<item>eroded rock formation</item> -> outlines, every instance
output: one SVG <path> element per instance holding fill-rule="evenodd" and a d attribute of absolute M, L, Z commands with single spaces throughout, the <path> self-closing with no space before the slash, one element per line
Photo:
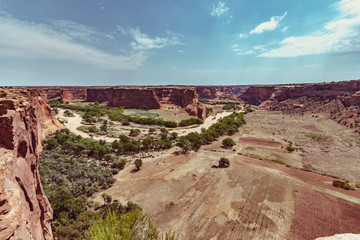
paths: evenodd
<path fill-rule="evenodd" d="M 47 99 L 52 100 L 59 100 L 65 102 L 83 101 L 86 100 L 87 87 L 36 87 L 36 89 L 40 90 L 45 93 Z"/>
<path fill-rule="evenodd" d="M 36 90 L 30 90 L 23 88 L 0 88 L 0 239 L 53 239 L 51 227 L 52 211 L 51 207 L 43 191 L 39 177 L 38 168 L 38 159 L 41 148 L 41 140 L 48 134 L 61 127 L 60 123 L 52 117 L 51 109 L 44 100 L 44 94 Z"/>
<path fill-rule="evenodd" d="M 198 100 L 198 95 L 195 87 L 167 87 L 159 86 L 153 87 L 135 86 L 133 87 L 129 86 L 125 87 L 120 86 L 116 87 L 35 87 L 43 91 L 44 91 L 48 99 L 56 99 L 65 102 L 80 101 L 97 102 L 112 106 L 123 106 L 127 108 L 157 109 L 161 108 L 161 104 L 173 104 L 181 107 L 191 115 L 199 118 L 205 121 L 206 115 L 206 109 Z M 215 91 L 223 97 L 223 94 L 220 94 L 219 89 Z M 229 90 L 225 91 L 230 94 L 234 94 Z M 219 87 L 222 88 L 230 89 L 230 87 Z M 235 86 L 234 89 L 238 89 Z"/>
<path fill-rule="evenodd" d="M 86 101 L 91 102 L 95 102 L 106 103 L 111 106 L 123 106 L 127 108 L 159 109 L 161 106 L 158 98 L 155 93 L 152 89 L 142 88 L 122 88 L 115 87 L 111 88 L 87 88 L 87 97 Z"/>
<path fill-rule="evenodd" d="M 239 85 L 237 86 L 196 86 L 196 90 L 199 97 L 204 98 L 217 98 L 222 97 L 231 98 L 236 96 L 246 91 L 249 87 L 250 86 L 243 85 Z"/>
<path fill-rule="evenodd" d="M 154 90 L 161 103 L 165 103 L 177 105 L 181 107 L 187 111 L 190 115 L 198 117 L 204 121 L 206 117 L 206 107 L 199 102 L 197 93 L 195 88 L 154 88 Z"/>
<path fill-rule="evenodd" d="M 251 104 L 258 105 L 260 109 L 277 110 L 290 114 L 302 114 L 306 112 L 315 113 L 321 113 L 341 124 L 360 131 L 360 80 L 355 80 L 353 81 L 334 82 L 328 83 L 289 85 L 283 85 L 251 87 L 244 93 L 240 95 L 239 99 Z"/>

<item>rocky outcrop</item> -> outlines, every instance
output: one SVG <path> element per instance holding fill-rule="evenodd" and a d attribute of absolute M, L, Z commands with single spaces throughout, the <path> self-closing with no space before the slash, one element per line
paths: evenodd
<path fill-rule="evenodd" d="M 289 85 L 279 85 L 271 86 L 251 87 L 244 93 L 240 95 L 239 99 L 251 104 L 258 105 L 260 109 L 275 110 L 290 114 L 321 113 L 339 123 L 348 127 L 357 129 L 355 130 L 360 132 L 360 80 L 356 80 L 352 81 L 334 82 L 328 83 Z"/>
<path fill-rule="evenodd" d="M 48 101 L 49 100 L 59 100 L 63 102 L 64 102 L 85 101 L 86 99 L 87 87 L 36 87 L 36 89 L 42 91 L 45 95 Z"/>
<path fill-rule="evenodd" d="M 157 109 L 161 108 L 161 104 L 174 104 L 181 107 L 191 115 L 199 118 L 204 121 L 206 117 L 206 109 L 198 100 L 197 91 L 195 87 L 168 87 L 158 86 L 154 87 L 134 86 L 135 87 L 127 86 L 126 87 L 118 86 L 116 87 L 46 87 L 36 87 L 44 92 L 49 100 L 54 99 L 60 100 L 64 102 L 83 101 L 104 103 L 103 104 L 111 106 L 123 106 L 126 108 L 153 109 Z M 219 87 L 220 91 L 222 88 L 226 93 L 231 95 L 237 91 L 235 86 L 232 91 L 223 89 L 230 89 L 230 87 Z M 224 93 L 218 93 L 223 97 Z"/>
<path fill-rule="evenodd" d="M 249 87 L 250 86 L 243 85 L 240 85 L 236 86 L 196 86 L 196 90 L 199 97 L 202 98 L 223 98 L 221 97 L 230 98 L 235 97 L 240 94 L 246 91 Z"/>
<path fill-rule="evenodd" d="M 199 102 L 197 93 L 195 88 L 154 88 L 154 90 L 161 103 L 173 104 L 182 107 L 186 111 L 192 116 L 198 117 L 204 121 L 206 118 L 206 107 Z"/>
<path fill-rule="evenodd" d="M 36 90 L 30 90 L 23 88 L 0 88 L 0 239 L 53 239 L 51 227 L 52 211 L 51 207 L 43 191 L 39 177 L 38 164 L 39 151 L 41 150 L 41 140 L 48 134 L 62 127 L 60 123 L 52 117 L 51 109 L 44 100 L 44 94 Z"/>
<path fill-rule="evenodd" d="M 269 99 L 271 96 L 276 90 L 276 88 L 275 87 L 257 86 L 251 86 L 242 94 L 240 95 L 238 99 L 246 102 L 253 105 L 258 105 L 264 101 Z"/>
<path fill-rule="evenodd" d="M 87 89 L 87 97 L 86 101 L 90 102 L 94 102 L 105 103 L 111 106 L 122 106 L 126 108 L 131 108 L 154 109 L 159 109 L 161 106 L 160 102 L 154 91 L 152 89 L 142 88 L 119 88 L 116 87 L 112 88 L 91 88 Z"/>
<path fill-rule="evenodd" d="M 178 87 L 113 87 L 109 88 L 87 88 L 87 97 L 86 101 L 103 103 L 110 106 L 123 106 L 126 108 L 160 109 L 162 104 L 173 104 L 181 107 L 191 115 L 199 118 L 205 121 L 206 115 L 206 109 L 198 100 L 196 89 L 191 87 L 182 88 Z"/>

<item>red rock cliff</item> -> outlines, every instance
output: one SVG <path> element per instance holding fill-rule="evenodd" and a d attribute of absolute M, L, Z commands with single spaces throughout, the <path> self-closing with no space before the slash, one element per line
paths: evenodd
<path fill-rule="evenodd" d="M 198 96 L 195 88 L 154 88 L 156 94 L 162 103 L 167 103 L 177 105 L 181 107 L 191 115 L 199 118 L 203 120 L 204 121 L 206 117 L 206 107 L 201 104 L 198 100 Z"/>
<path fill-rule="evenodd" d="M 41 148 L 41 140 L 48 134 L 62 127 L 60 123 L 52 117 L 51 110 L 44 100 L 43 95 L 39 91 L 22 88 L 0 88 L 0 230 L 0 239 L 53 239 L 51 227 L 52 211 L 51 207 L 43 191 L 39 177 L 38 168 L 38 162 L 39 152 Z"/>
<path fill-rule="evenodd" d="M 250 86 L 241 85 L 237 85 L 239 86 L 196 86 L 196 90 L 199 97 L 204 98 L 213 98 L 226 97 L 231 98 L 236 96 L 246 91 L 249 87 Z"/>
<path fill-rule="evenodd" d="M 290 114 L 302 114 L 307 112 L 314 113 L 321 113 L 339 123 L 348 127 L 357 129 L 355 130 L 360 132 L 360 80 L 355 80 L 353 81 L 333 82 L 329 83 L 309 84 L 285 85 L 270 86 L 266 87 L 251 87 L 239 97 L 239 99 L 254 105 L 259 105 L 260 109 L 278 110 Z"/>
<path fill-rule="evenodd" d="M 86 100 L 86 91 L 87 87 L 34 87 L 35 89 L 40 90 L 45 93 L 47 99 L 52 100 L 60 100 L 64 102 L 67 102 L 82 101 Z"/>
<path fill-rule="evenodd" d="M 154 109 L 159 109 L 161 106 L 158 98 L 155 93 L 152 89 L 142 88 L 120 88 L 117 87 L 113 88 L 101 88 L 97 89 L 95 88 L 91 88 L 87 89 L 87 102 L 95 102 L 106 103 L 111 106 L 123 106 L 126 108 L 140 108 L 147 109 L 145 108 Z"/>

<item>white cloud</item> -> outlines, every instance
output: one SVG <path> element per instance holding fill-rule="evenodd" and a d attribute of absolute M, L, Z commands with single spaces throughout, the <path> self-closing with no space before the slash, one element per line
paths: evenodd
<path fill-rule="evenodd" d="M 281 29 L 282 32 L 288 31 L 286 30 L 290 27 L 287 26 Z"/>
<path fill-rule="evenodd" d="M 337 18 L 327 23 L 321 30 L 308 35 L 287 37 L 279 43 L 281 47 L 267 51 L 259 55 L 263 57 L 292 57 L 304 55 L 332 53 L 345 52 L 360 51 L 360 0 L 342 0 L 338 3 L 337 8 L 340 14 Z"/>
<path fill-rule="evenodd" d="M 271 31 L 275 30 L 278 26 L 280 22 L 287 14 L 287 12 L 286 12 L 281 16 L 274 16 L 270 18 L 270 21 L 264 22 L 260 24 L 254 29 L 249 32 L 251 34 L 260 34 L 265 31 Z"/>
<path fill-rule="evenodd" d="M 238 44 L 235 44 L 231 47 L 234 48 L 238 47 Z"/>
<path fill-rule="evenodd" d="M 104 3 L 100 1 L 98 4 L 100 9 L 104 11 L 105 9 Z"/>
<path fill-rule="evenodd" d="M 237 51 L 236 54 L 239 55 L 253 55 L 254 53 L 254 51 L 252 50 L 249 50 L 245 51 Z"/>
<path fill-rule="evenodd" d="M 99 40 L 103 40 L 105 38 L 114 40 L 114 37 L 110 34 L 105 34 L 97 31 L 92 27 L 91 27 L 66 20 L 49 20 L 49 21 L 54 28 L 54 30 L 64 33 L 69 36 L 73 38 L 79 39 L 88 42 L 99 42 Z"/>
<path fill-rule="evenodd" d="M 240 33 L 239 36 L 240 39 L 245 38 L 249 37 L 248 36 L 248 34 Z"/>
<path fill-rule="evenodd" d="M 0 57 L 10 57 L 36 59 L 47 59 L 64 60 L 88 64 L 104 68 L 115 69 L 135 69 L 141 66 L 146 59 L 144 52 L 133 53 L 126 55 L 118 55 L 110 54 L 91 46 L 85 44 L 81 44 L 75 41 L 74 36 L 68 35 L 62 32 L 55 30 L 48 25 L 27 22 L 18 20 L 13 18 L 7 14 L 0 14 Z"/>
<path fill-rule="evenodd" d="M 179 39 L 180 35 L 169 31 L 166 32 L 165 37 L 159 37 L 151 38 L 146 34 L 142 33 L 139 28 L 132 28 L 128 30 L 130 31 L 126 31 L 121 28 L 118 29 L 124 34 L 127 34 L 131 36 L 133 40 L 130 44 L 131 47 L 136 50 L 146 50 L 156 48 L 164 48 L 162 47 L 177 45 L 182 44 L 180 40 Z"/>
<path fill-rule="evenodd" d="M 220 0 L 217 5 L 213 5 L 213 7 L 211 12 L 211 16 L 218 17 L 219 17 L 224 14 L 229 10 L 229 8 L 225 6 L 225 2 L 221 2 Z"/>
<path fill-rule="evenodd" d="M 265 47 L 261 45 L 258 45 L 254 46 L 250 49 L 246 50 L 242 50 L 237 48 L 233 48 L 233 51 L 236 52 L 237 55 L 255 55 L 263 52 L 267 49 L 263 48 Z"/>

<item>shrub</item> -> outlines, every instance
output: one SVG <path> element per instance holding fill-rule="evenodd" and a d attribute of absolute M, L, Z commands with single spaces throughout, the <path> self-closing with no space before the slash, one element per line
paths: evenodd
<path fill-rule="evenodd" d="M 135 165 L 137 170 L 141 170 L 140 169 L 142 165 L 142 160 L 140 159 L 136 159 L 134 162 Z"/>
<path fill-rule="evenodd" d="M 64 112 L 64 116 L 69 117 L 74 117 L 75 115 L 71 112 L 69 110 L 65 110 Z"/>
<path fill-rule="evenodd" d="M 201 124 L 202 122 L 202 120 L 198 118 L 191 118 L 184 120 L 180 121 L 178 125 L 182 127 L 184 126 L 188 126 L 196 124 Z"/>
<path fill-rule="evenodd" d="M 286 149 L 288 152 L 292 152 L 296 150 L 295 149 L 292 145 L 288 145 L 287 144 Z"/>
<path fill-rule="evenodd" d="M 219 168 L 225 168 L 229 167 L 230 163 L 230 161 L 226 158 L 222 157 L 219 161 Z"/>
<path fill-rule="evenodd" d="M 227 148 L 234 146 L 235 144 L 234 140 L 231 138 L 228 137 L 226 138 L 222 141 L 222 145 Z"/>
<path fill-rule="evenodd" d="M 105 193 L 104 193 L 101 195 L 105 203 L 106 204 L 110 204 L 112 200 L 112 197 L 109 195 Z"/>
<path fill-rule="evenodd" d="M 133 136 L 138 136 L 139 135 L 141 131 L 138 129 L 131 129 L 130 132 L 130 134 L 128 135 Z"/>
<path fill-rule="evenodd" d="M 237 107 L 233 104 L 227 104 L 223 106 L 224 111 L 225 110 L 229 110 L 234 109 Z"/>
<path fill-rule="evenodd" d="M 116 161 L 112 164 L 112 166 L 110 167 L 115 168 L 116 168 L 120 170 L 124 169 L 124 168 L 126 164 L 126 159 L 121 159 Z"/>
<path fill-rule="evenodd" d="M 332 184 L 334 187 L 343 188 L 341 189 L 350 190 L 353 188 L 346 182 L 338 180 L 334 180 Z"/>

